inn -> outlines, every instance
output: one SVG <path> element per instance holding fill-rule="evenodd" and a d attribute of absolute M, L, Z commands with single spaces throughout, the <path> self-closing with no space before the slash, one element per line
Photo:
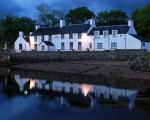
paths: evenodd
<path fill-rule="evenodd" d="M 15 43 L 15 50 L 19 52 L 22 51 L 33 51 L 31 50 L 40 51 L 88 51 L 86 50 L 93 51 L 99 51 L 110 50 L 123 49 L 121 50 L 130 49 L 145 49 L 149 51 L 150 51 L 150 42 L 148 42 L 139 36 L 138 36 L 136 31 L 134 27 L 134 24 L 132 20 L 129 20 L 127 25 L 122 25 L 102 26 L 96 26 L 95 21 L 94 19 L 90 19 L 88 23 L 80 24 L 67 25 L 65 24 L 65 20 L 60 20 L 60 26 L 58 27 L 41 27 L 38 25 L 36 25 L 35 31 L 31 33 L 28 41 L 26 38 L 24 38 L 23 32 L 19 32 L 19 36 Z"/>

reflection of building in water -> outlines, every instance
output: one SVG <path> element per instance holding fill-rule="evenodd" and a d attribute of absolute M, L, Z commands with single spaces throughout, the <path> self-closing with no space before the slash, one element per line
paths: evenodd
<path fill-rule="evenodd" d="M 114 100 L 119 100 L 120 97 L 124 97 L 128 98 L 129 102 L 129 106 L 131 109 L 134 105 L 134 103 L 137 93 L 137 91 L 133 90 L 124 89 L 120 89 L 111 87 L 102 86 L 98 85 L 84 84 L 73 83 L 57 81 L 50 82 L 50 83 L 45 80 L 39 80 L 26 78 L 21 78 L 17 75 L 16 74 L 15 78 L 17 82 L 20 87 L 20 91 L 23 91 L 24 87 L 24 84 L 25 86 L 26 82 L 30 82 L 30 86 L 29 87 L 30 89 L 34 88 L 47 90 L 51 90 L 59 92 L 71 93 L 76 94 L 82 93 L 85 96 L 87 96 L 88 93 L 93 94 L 95 98 L 100 98 L 102 95 L 104 99 L 110 99 L 110 98 Z"/>

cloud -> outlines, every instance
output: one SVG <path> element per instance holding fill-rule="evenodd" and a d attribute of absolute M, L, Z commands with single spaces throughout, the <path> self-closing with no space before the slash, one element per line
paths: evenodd
<path fill-rule="evenodd" d="M 88 7 L 88 8 L 96 13 L 100 11 L 107 10 L 116 9 L 120 9 L 130 14 L 136 9 L 140 7 L 142 7 L 148 4 L 150 4 L 150 0 L 1 0 L 0 3 L 1 7 L 0 8 L 0 14 L 9 13 L 11 13 L 20 16 L 26 16 L 30 17 L 35 18 L 36 6 L 43 2 L 46 2 L 50 7 L 51 8 L 57 8 L 65 12 L 69 11 L 70 9 L 74 9 L 74 8 L 83 6 Z"/>

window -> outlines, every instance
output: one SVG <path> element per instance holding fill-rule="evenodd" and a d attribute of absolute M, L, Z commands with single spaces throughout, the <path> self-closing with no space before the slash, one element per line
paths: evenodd
<path fill-rule="evenodd" d="M 64 42 L 61 42 L 61 50 L 64 50 L 65 49 L 65 45 Z"/>
<path fill-rule="evenodd" d="M 78 42 L 78 50 L 82 50 L 82 43 L 80 42 Z"/>
<path fill-rule="evenodd" d="M 48 41 L 52 41 L 52 35 L 48 35 Z"/>
<path fill-rule="evenodd" d="M 104 37 L 108 37 L 108 31 L 103 31 L 103 33 Z"/>
<path fill-rule="evenodd" d="M 22 50 L 22 44 L 19 44 L 19 50 Z"/>
<path fill-rule="evenodd" d="M 61 34 L 61 39 L 64 39 L 64 34 Z"/>
<path fill-rule="evenodd" d="M 103 49 L 103 43 L 97 43 L 97 49 Z"/>
<path fill-rule="evenodd" d="M 45 46 L 43 44 L 42 46 L 42 51 L 44 51 L 45 50 Z"/>
<path fill-rule="evenodd" d="M 81 33 L 78 33 L 78 39 L 81 39 L 82 36 Z"/>
<path fill-rule="evenodd" d="M 42 35 L 41 38 L 41 42 L 44 41 L 44 35 Z"/>
<path fill-rule="evenodd" d="M 37 44 L 34 44 L 34 49 L 37 50 Z"/>
<path fill-rule="evenodd" d="M 100 37 L 100 32 L 99 31 L 95 31 L 94 34 L 95 39 L 99 39 Z"/>
<path fill-rule="evenodd" d="M 117 49 L 117 42 L 111 42 L 111 49 Z"/>
<path fill-rule="evenodd" d="M 142 47 L 145 47 L 145 42 L 142 42 Z"/>
<path fill-rule="evenodd" d="M 112 30 L 112 36 L 115 37 L 117 36 L 117 30 Z"/>
<path fill-rule="evenodd" d="M 71 32 L 69 35 L 69 39 L 73 39 L 73 34 Z"/>
<path fill-rule="evenodd" d="M 89 48 L 92 49 L 92 43 L 89 43 Z"/>
<path fill-rule="evenodd" d="M 34 36 L 34 42 L 37 42 L 37 36 Z"/>
<path fill-rule="evenodd" d="M 73 42 L 70 42 L 70 50 L 73 50 Z"/>

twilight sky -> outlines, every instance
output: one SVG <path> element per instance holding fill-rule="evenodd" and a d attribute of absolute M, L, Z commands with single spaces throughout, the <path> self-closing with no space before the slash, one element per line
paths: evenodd
<path fill-rule="evenodd" d="M 10 13 L 14 14 L 18 16 L 25 16 L 30 17 L 34 19 L 35 19 L 35 14 L 36 12 L 35 7 L 41 3 L 42 2 L 46 2 L 52 8 L 57 8 L 65 12 L 66 12 L 71 9 L 73 9 L 80 6 L 81 7 L 86 6 L 84 7 L 88 7 L 88 8 L 96 13 L 103 10 L 120 9 L 130 14 L 137 8 L 150 4 L 150 0 L 0 0 L 0 15 L 1 15 L 5 14 Z"/>

